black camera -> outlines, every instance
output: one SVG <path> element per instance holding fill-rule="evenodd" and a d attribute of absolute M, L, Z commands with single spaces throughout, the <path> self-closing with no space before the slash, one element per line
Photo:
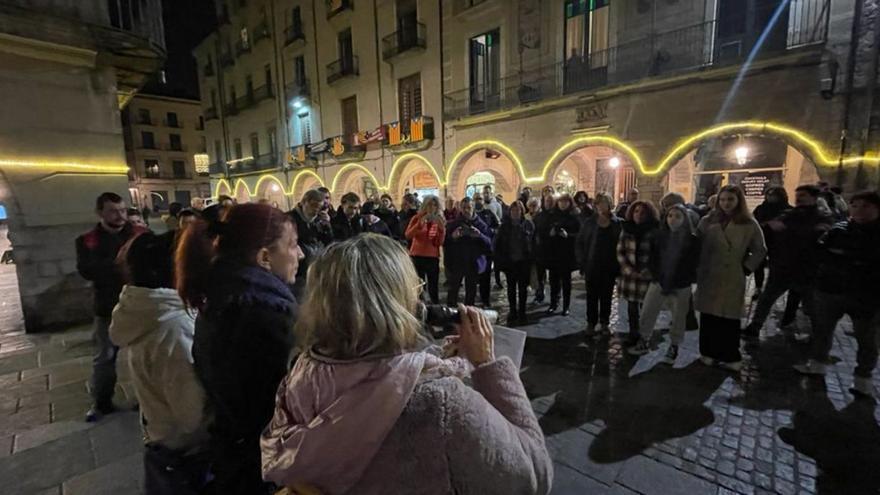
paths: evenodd
<path fill-rule="evenodd" d="M 461 316 L 458 309 L 442 305 L 421 305 L 420 313 L 419 317 L 426 326 L 431 328 L 432 333 L 437 337 L 448 335 L 454 330 L 455 325 L 461 323 Z M 482 311 L 491 324 L 496 324 L 499 315 L 496 311 L 483 309 Z M 433 329 L 438 328 L 442 329 L 438 332 Z"/>

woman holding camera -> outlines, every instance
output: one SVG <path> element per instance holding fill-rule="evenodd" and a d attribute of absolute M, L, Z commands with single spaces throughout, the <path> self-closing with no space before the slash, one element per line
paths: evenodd
<path fill-rule="evenodd" d="M 444 244 L 446 232 L 445 228 L 446 222 L 444 218 L 440 213 L 440 205 L 438 197 L 429 195 L 425 197 L 417 214 L 410 220 L 405 232 L 405 237 L 410 243 L 409 252 L 417 273 L 420 279 L 426 280 L 428 293 L 432 304 L 439 304 L 439 271 L 440 249 Z"/>
<path fill-rule="evenodd" d="M 177 254 L 176 264 L 177 290 L 187 307 L 198 309 L 192 353 L 197 376 L 207 392 L 208 406 L 215 422 L 210 429 L 210 440 L 217 493 L 250 495 L 270 493 L 261 476 L 259 440 L 261 431 L 272 417 L 275 393 L 279 383 L 287 372 L 294 343 L 293 332 L 297 306 L 288 286 L 293 283 L 302 254 L 298 244 L 297 231 L 290 217 L 268 205 L 244 204 L 231 207 L 223 221 L 209 225 L 199 220 L 185 230 Z"/>
<path fill-rule="evenodd" d="M 261 439 L 264 479 L 302 491 L 315 490 L 323 494 L 361 494 L 411 493 L 416 486 L 421 494 L 536 494 L 549 492 L 553 469 L 542 434 L 512 360 L 494 357 L 492 326 L 479 310 L 459 306 L 463 318 L 454 341 L 459 357 L 445 360 L 417 350 L 424 346 L 420 320 L 414 316 L 418 310 L 420 281 L 404 250 L 391 239 L 368 234 L 333 245 L 313 265 L 307 277 L 311 292 L 303 305 L 297 329 L 306 349 L 278 390 L 276 413 Z M 469 368 L 473 389 L 462 382 Z"/>
<path fill-rule="evenodd" d="M 563 304 L 562 316 L 568 316 L 571 297 L 571 274 L 577 267 L 574 248 L 580 225 L 571 197 L 567 193 L 563 193 L 556 200 L 555 207 L 551 210 L 547 219 L 541 223 L 538 229 L 539 240 L 548 256 L 547 263 L 550 274 L 551 298 L 547 314 L 552 315 L 557 311 L 560 292 L 562 292 Z"/>
<path fill-rule="evenodd" d="M 532 263 L 532 248 L 535 229 L 533 223 L 525 218 L 525 208 L 522 202 L 515 201 L 510 205 L 508 215 L 504 217 L 500 227 L 493 241 L 496 268 L 504 273 L 507 280 L 507 294 L 509 306 L 509 326 L 527 324 L 526 308 L 527 300 L 527 289 L 530 278 Z"/>

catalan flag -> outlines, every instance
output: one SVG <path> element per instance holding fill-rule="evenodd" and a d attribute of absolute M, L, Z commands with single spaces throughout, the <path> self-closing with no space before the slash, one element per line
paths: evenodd
<path fill-rule="evenodd" d="M 410 142 L 416 142 L 424 140 L 424 119 L 420 116 L 411 119 L 410 136 Z"/>
<path fill-rule="evenodd" d="M 402 143 L 401 134 L 401 129 L 398 121 L 394 123 L 388 124 L 388 143 L 391 147 Z"/>

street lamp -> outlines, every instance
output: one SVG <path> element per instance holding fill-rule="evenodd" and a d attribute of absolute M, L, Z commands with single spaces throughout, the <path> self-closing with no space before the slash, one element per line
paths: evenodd
<path fill-rule="evenodd" d="M 271 188 L 272 192 L 276 192 L 275 193 L 279 192 L 280 188 L 278 184 L 272 184 Z"/>
<path fill-rule="evenodd" d="M 293 107 L 296 109 L 302 108 L 303 104 L 302 98 L 296 98 L 293 102 Z"/>
<path fill-rule="evenodd" d="M 618 168 L 620 164 L 620 160 L 617 156 L 613 157 L 609 160 L 609 166 L 613 169 L 614 169 Z"/>
<path fill-rule="evenodd" d="M 746 164 L 748 162 L 750 150 L 747 146 L 740 146 L 735 149 L 735 155 L 737 164 L 741 166 Z"/>

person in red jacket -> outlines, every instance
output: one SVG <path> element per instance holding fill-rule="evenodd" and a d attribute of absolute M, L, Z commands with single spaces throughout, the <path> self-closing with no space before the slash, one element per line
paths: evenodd
<path fill-rule="evenodd" d="M 94 340 L 96 347 L 93 362 L 93 370 L 90 382 L 90 388 L 94 403 L 86 415 L 86 421 L 90 422 L 97 421 L 101 416 L 116 411 L 112 401 L 117 378 L 116 371 L 116 361 L 117 349 L 110 340 L 109 331 L 112 311 L 118 301 L 123 282 L 115 263 L 120 248 L 135 234 L 146 230 L 131 225 L 127 218 L 127 207 L 123 199 L 116 193 L 104 192 L 96 200 L 96 213 L 100 221 L 94 228 L 76 239 L 77 269 L 81 276 L 93 283 L 94 293 Z"/>
<path fill-rule="evenodd" d="M 439 268 L 440 248 L 444 245 L 446 230 L 444 217 L 440 212 L 440 202 L 436 196 L 426 196 L 419 211 L 410 221 L 405 233 L 405 237 L 410 243 L 410 254 L 418 275 L 422 279 L 427 281 L 427 289 L 432 304 L 439 304 Z"/>

